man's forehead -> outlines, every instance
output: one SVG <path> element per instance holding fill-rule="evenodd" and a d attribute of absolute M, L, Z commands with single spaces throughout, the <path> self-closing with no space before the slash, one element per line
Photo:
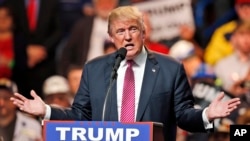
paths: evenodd
<path fill-rule="evenodd" d="M 138 22 L 135 20 L 116 20 L 112 22 L 112 26 L 115 28 L 124 28 L 134 26 L 138 26 Z"/>

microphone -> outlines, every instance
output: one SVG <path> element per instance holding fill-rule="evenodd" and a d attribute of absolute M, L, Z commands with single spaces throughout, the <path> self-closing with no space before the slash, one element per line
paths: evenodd
<path fill-rule="evenodd" d="M 113 70 L 112 70 L 110 83 L 105 97 L 102 113 L 102 121 L 106 120 L 105 119 L 106 110 L 108 99 L 110 104 L 111 102 L 112 104 L 111 100 L 112 102 L 112 98 L 110 97 L 111 93 L 112 85 L 113 87 L 114 79 L 118 78 L 117 77 L 117 71 L 119 67 L 122 60 L 125 59 L 126 53 L 127 55 L 127 50 L 123 47 L 121 48 L 117 51 L 117 53 L 115 63 L 113 67 Z"/>
<path fill-rule="evenodd" d="M 122 47 L 123 48 L 120 48 L 117 52 L 115 63 L 113 67 L 112 74 L 111 75 L 111 79 L 115 79 L 117 76 L 117 71 L 119 67 L 122 60 L 125 59 L 127 52 L 126 48 Z"/>

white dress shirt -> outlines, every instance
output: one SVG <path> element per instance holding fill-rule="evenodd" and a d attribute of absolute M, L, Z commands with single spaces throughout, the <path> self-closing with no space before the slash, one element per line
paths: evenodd
<path fill-rule="evenodd" d="M 133 66 L 132 67 L 134 73 L 135 83 L 135 118 L 137 114 L 138 103 L 139 105 L 139 100 L 141 89 L 142 83 L 145 67 L 147 55 L 145 48 L 143 48 L 141 53 L 133 60 L 135 62 Z M 117 77 L 117 100 L 118 114 L 118 118 L 120 122 L 121 107 L 122 101 L 123 84 L 124 82 L 125 72 L 127 68 L 127 64 L 126 61 L 128 60 L 123 60 L 121 63 L 119 68 L 117 72 L 118 76 Z"/>

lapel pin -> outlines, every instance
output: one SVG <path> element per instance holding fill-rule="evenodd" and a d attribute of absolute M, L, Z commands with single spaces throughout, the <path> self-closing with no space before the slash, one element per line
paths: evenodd
<path fill-rule="evenodd" d="M 152 71 L 153 72 L 157 71 L 153 68 Z"/>

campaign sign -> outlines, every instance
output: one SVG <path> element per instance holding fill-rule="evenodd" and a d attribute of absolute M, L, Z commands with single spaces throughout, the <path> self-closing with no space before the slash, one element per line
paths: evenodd
<path fill-rule="evenodd" d="M 249 141 L 250 139 L 250 125 L 230 125 L 230 141 Z"/>
<path fill-rule="evenodd" d="M 44 123 L 44 127 L 43 132 L 45 141 L 152 141 L 153 135 L 153 123 L 147 122 L 124 123 L 116 122 L 111 122 L 91 121 L 45 121 Z"/>

